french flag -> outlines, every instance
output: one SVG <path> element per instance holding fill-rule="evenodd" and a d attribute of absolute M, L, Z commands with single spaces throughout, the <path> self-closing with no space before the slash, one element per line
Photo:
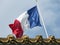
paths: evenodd
<path fill-rule="evenodd" d="M 34 7 L 28 10 L 23 13 L 17 18 L 15 19 L 13 24 L 9 24 L 9 26 L 12 30 L 12 33 L 17 37 L 15 38 L 19 38 L 23 36 L 24 30 L 27 30 L 33 28 L 37 26 L 41 26 L 39 14 L 37 8 L 37 6 L 34 6 Z"/>

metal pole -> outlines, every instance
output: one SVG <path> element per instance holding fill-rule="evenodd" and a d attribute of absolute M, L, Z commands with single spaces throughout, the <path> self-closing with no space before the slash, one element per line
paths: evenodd
<path fill-rule="evenodd" d="M 38 4 L 38 0 L 36 0 L 37 8 L 41 19 L 43 24 L 44 30 L 46 34 L 46 35 L 48 39 L 48 35 L 47 30 L 45 26 L 43 18 L 41 14 L 40 9 Z"/>

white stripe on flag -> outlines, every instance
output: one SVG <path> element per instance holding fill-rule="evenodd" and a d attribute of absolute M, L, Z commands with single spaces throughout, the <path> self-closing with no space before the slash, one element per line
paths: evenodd
<path fill-rule="evenodd" d="M 28 19 L 29 16 L 26 10 L 25 12 L 21 14 L 18 18 L 16 18 L 21 24 L 23 30 L 26 30 L 30 28 L 30 25 Z"/>

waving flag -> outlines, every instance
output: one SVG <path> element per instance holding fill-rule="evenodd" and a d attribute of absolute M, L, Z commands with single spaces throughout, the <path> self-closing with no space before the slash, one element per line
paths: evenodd
<path fill-rule="evenodd" d="M 38 14 L 37 6 L 34 6 L 34 7 L 28 10 L 23 13 L 17 18 L 15 19 L 14 24 L 9 24 L 9 26 L 12 30 L 13 34 L 15 34 L 17 38 L 21 37 L 23 34 L 24 30 L 29 30 L 27 29 L 33 28 L 37 26 L 41 26 L 40 21 L 39 12 Z"/>

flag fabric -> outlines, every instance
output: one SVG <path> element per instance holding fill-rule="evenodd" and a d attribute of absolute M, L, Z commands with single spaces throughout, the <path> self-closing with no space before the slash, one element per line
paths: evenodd
<path fill-rule="evenodd" d="M 28 10 L 23 13 L 17 18 L 14 20 L 14 24 L 9 24 L 9 26 L 12 30 L 13 34 L 15 34 L 17 38 L 22 37 L 24 30 L 27 30 L 33 28 L 37 26 L 41 26 L 39 14 L 37 8 L 37 6 L 34 6 L 34 7 Z"/>

